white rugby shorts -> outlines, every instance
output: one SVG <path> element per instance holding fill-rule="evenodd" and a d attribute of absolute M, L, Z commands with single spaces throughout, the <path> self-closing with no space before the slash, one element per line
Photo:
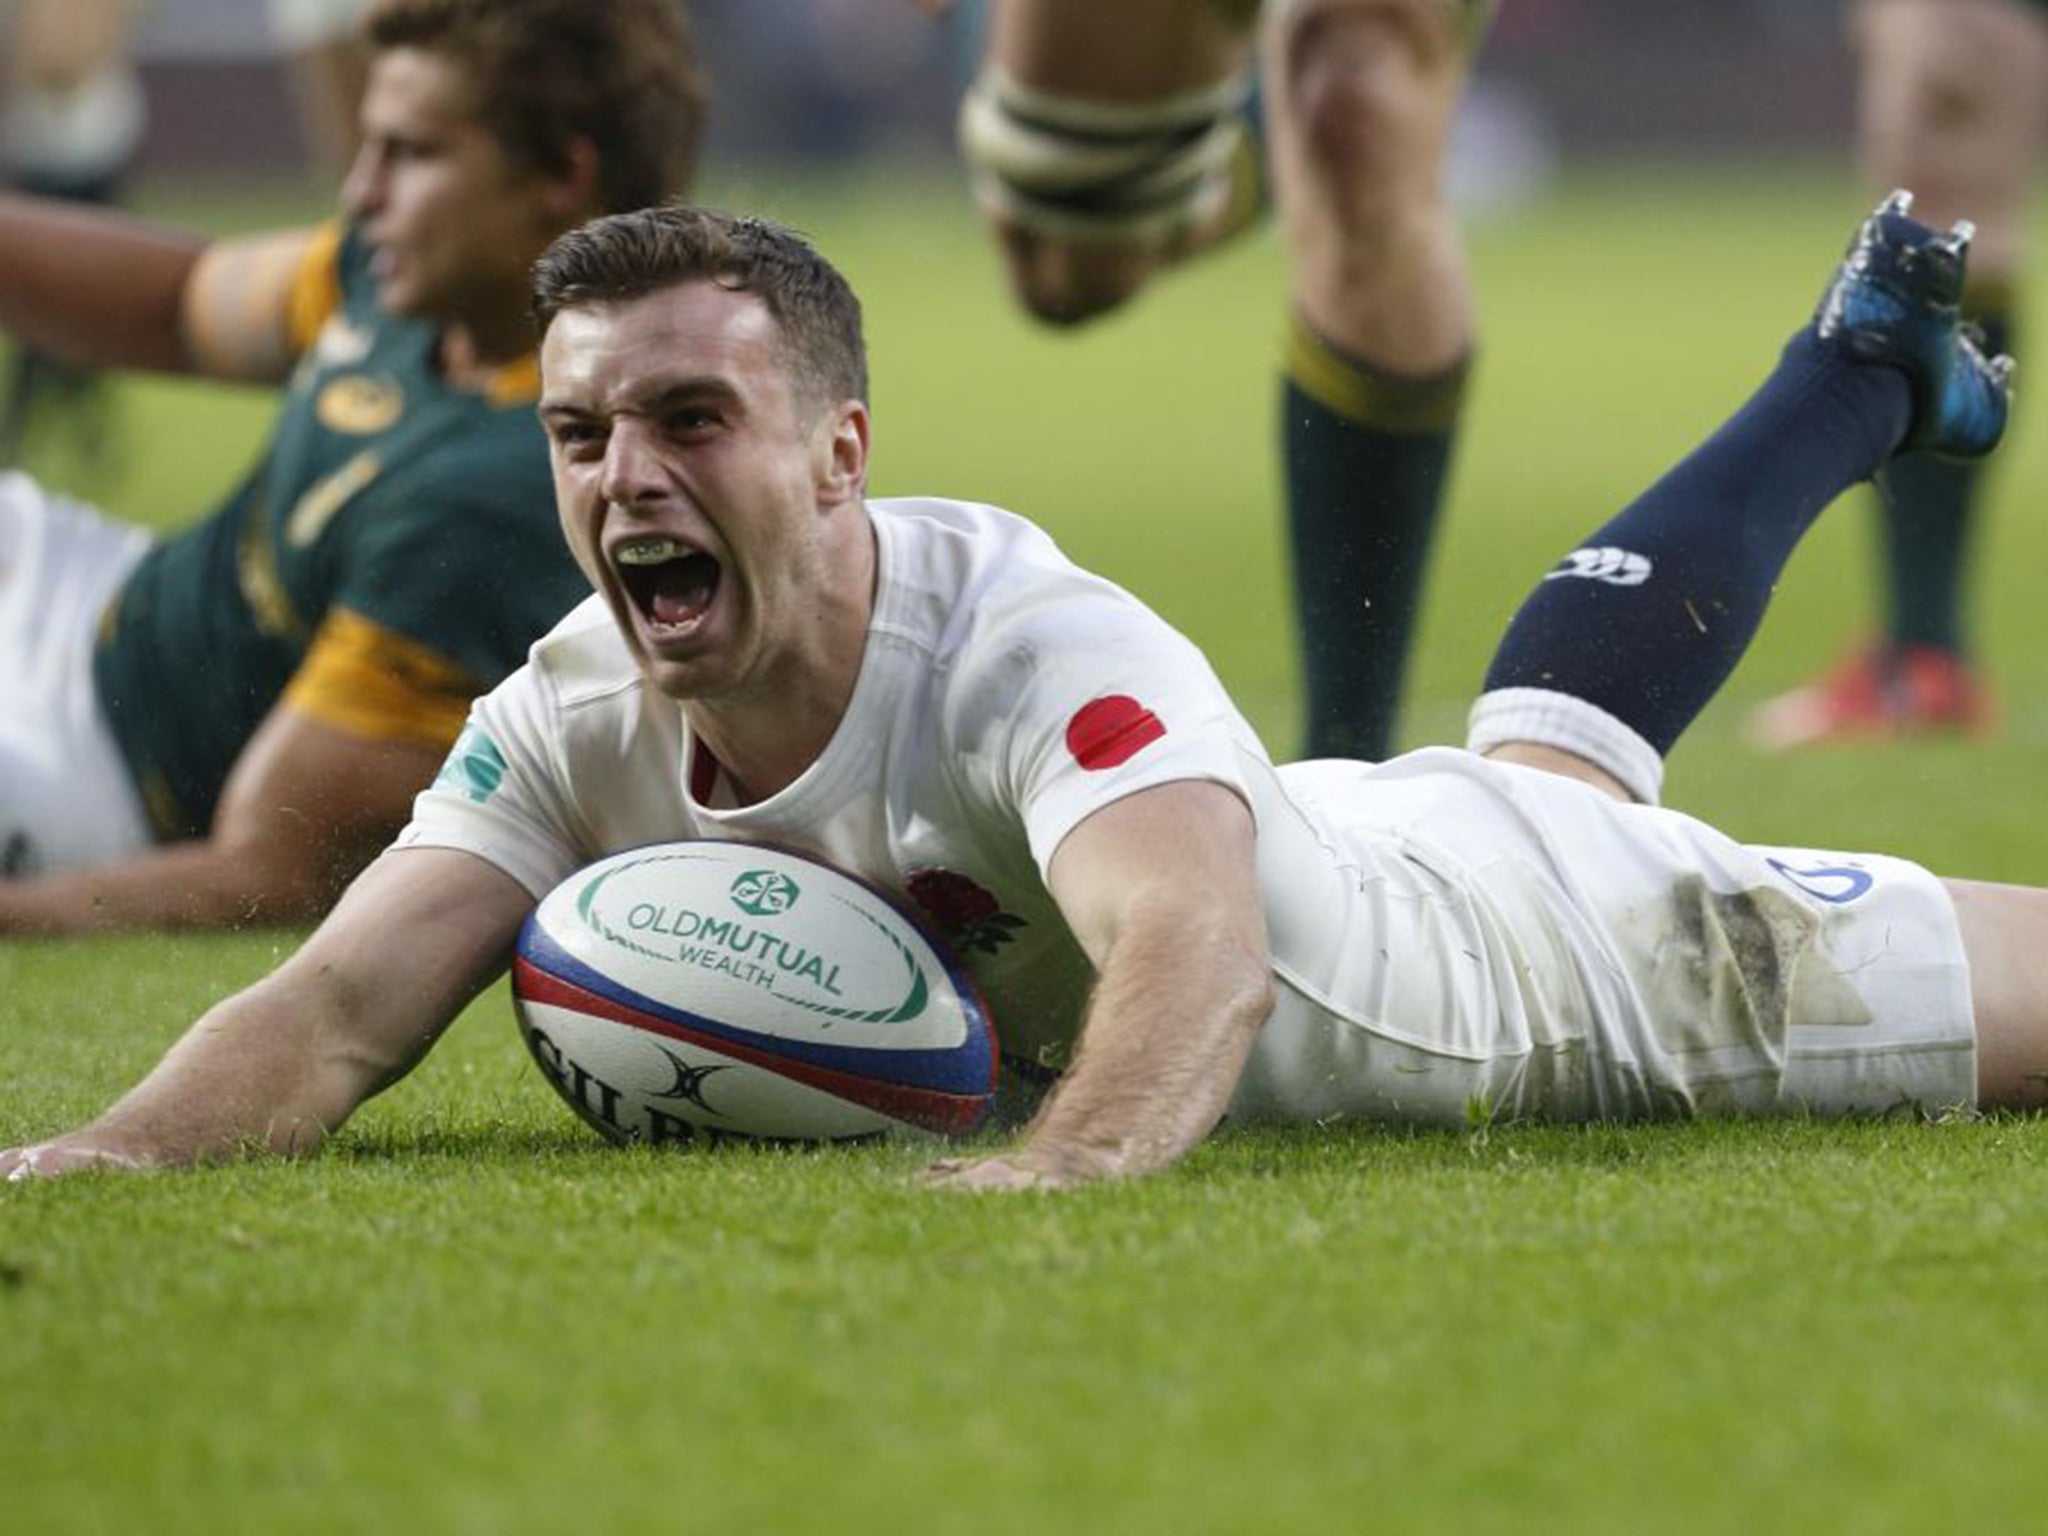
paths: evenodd
<path fill-rule="evenodd" d="M 1887 856 L 1740 845 L 1697 820 L 1663 808 L 1622 803 L 1574 780 L 1449 749 L 1428 749 L 1379 765 L 1314 762 L 1280 770 L 1290 798 L 1318 831 L 1335 878 L 1266 883 L 1282 999 L 1256 1047 L 1232 1108 L 1238 1119 L 1351 1118 L 1455 1126 L 1483 1118 L 1569 1121 L 1784 1112 L 1936 1112 L 1975 1103 L 1975 1041 L 1967 967 L 1952 904 L 1942 884 L 1920 866 Z"/>
<path fill-rule="evenodd" d="M 103 610 L 149 546 L 149 536 L 76 502 L 49 493 L 26 475 L 0 471 L 0 876 L 101 863 L 138 852 L 154 842 L 144 807 L 97 699 L 93 676 L 94 635 Z"/>

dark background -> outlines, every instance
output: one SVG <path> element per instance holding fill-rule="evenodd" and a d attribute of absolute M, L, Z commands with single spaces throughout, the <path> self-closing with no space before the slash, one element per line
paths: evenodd
<path fill-rule="evenodd" d="M 1474 162 L 1542 165 L 1614 158 L 1748 158 L 1765 151 L 1847 158 L 1852 77 L 1838 0 L 1504 0 L 1484 55 L 1472 133 Z M 836 161 L 886 155 L 911 165 L 950 156 L 952 108 L 978 50 L 978 7 L 964 3 L 946 20 L 930 22 L 904 0 L 696 0 L 690 7 L 715 90 L 708 165 L 788 160 Z M 286 74 L 254 0 L 154 0 L 139 49 L 153 114 L 144 173 L 274 176 L 306 164 Z"/>

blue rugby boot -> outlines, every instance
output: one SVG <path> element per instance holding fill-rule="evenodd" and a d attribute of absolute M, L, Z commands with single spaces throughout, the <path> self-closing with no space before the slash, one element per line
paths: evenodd
<path fill-rule="evenodd" d="M 1911 217 L 1912 194 L 1896 190 L 1863 222 L 1814 316 L 1818 338 L 1861 360 L 1885 362 L 1902 368 L 1913 382 L 1914 418 L 1899 451 L 1927 451 L 1947 459 L 1971 459 L 1989 453 L 2002 436 L 2008 413 L 2011 358 L 1986 359 L 1959 317 L 1967 254 L 1975 226 L 1963 221 L 1941 235 Z"/>

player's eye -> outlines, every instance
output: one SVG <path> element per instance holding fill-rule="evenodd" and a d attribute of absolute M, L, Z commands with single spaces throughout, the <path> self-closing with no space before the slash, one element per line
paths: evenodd
<path fill-rule="evenodd" d="M 557 420 L 548 424 L 549 437 L 559 450 L 570 456 L 583 456 L 593 452 L 602 452 L 606 435 L 601 426 L 595 423 L 572 420 Z"/>
<path fill-rule="evenodd" d="M 387 141 L 386 150 L 388 158 L 394 161 L 414 161 L 432 158 L 436 151 L 436 146 L 428 140 L 409 138 L 394 138 Z"/>

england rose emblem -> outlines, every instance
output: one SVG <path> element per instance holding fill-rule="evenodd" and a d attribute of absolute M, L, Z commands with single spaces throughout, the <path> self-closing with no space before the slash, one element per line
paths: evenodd
<path fill-rule="evenodd" d="M 936 927 L 955 945 L 991 954 L 1014 938 L 1014 930 L 1023 926 L 1023 920 L 1002 911 L 996 898 L 968 877 L 945 869 L 925 869 L 912 872 L 906 880 L 907 892 Z"/>

